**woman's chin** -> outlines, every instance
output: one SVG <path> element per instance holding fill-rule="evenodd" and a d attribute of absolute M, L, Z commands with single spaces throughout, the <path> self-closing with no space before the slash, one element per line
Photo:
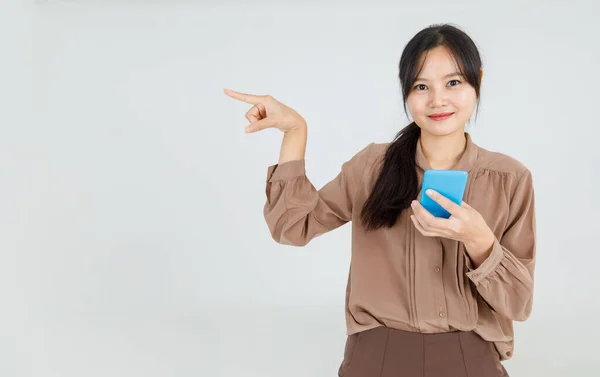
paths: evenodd
<path fill-rule="evenodd" d="M 428 121 L 425 127 L 421 127 L 422 131 L 424 131 L 432 136 L 440 137 L 453 135 L 458 132 L 464 132 L 464 126 L 460 126 L 455 123 L 439 123 L 432 121 Z"/>

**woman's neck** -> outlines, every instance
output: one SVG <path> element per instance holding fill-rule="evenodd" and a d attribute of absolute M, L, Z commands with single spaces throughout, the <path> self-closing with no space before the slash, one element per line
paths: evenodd
<path fill-rule="evenodd" d="M 435 136 L 422 131 L 419 140 L 423 154 L 427 160 L 432 169 L 451 169 L 460 159 L 466 148 L 466 137 L 464 132 L 462 129 L 452 134 L 444 136 Z"/>

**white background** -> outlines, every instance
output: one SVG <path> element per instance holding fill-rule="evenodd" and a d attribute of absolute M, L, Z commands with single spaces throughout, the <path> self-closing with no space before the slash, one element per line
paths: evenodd
<path fill-rule="evenodd" d="M 538 253 L 534 309 L 529 321 L 517 323 L 514 359 L 504 363 L 511 376 L 592 376 L 597 374 L 599 325 L 598 189 L 598 72 L 597 7 L 592 1 L 414 2 L 300 2 L 112 1 L 4 1 L 0 18 L 0 376 L 335 376 L 341 360 L 345 338 L 343 307 L 350 248 L 349 224 L 314 240 L 303 249 L 279 245 L 271 239 L 262 215 L 267 167 L 277 162 L 282 134 L 274 129 L 245 135 L 247 105 L 224 96 L 222 88 L 272 95 L 299 111 L 308 121 L 307 175 L 318 188 L 337 175 L 342 163 L 371 141 L 387 142 L 408 122 L 402 111 L 397 66 L 403 47 L 416 32 L 432 23 L 451 22 L 466 30 L 480 47 L 485 70 L 479 119 L 469 128 L 475 142 L 486 149 L 504 152 L 522 161 L 533 172 L 538 220 Z"/>

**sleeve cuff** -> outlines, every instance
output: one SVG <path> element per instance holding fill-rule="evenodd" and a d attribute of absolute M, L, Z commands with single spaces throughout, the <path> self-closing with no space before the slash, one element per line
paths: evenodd
<path fill-rule="evenodd" d="M 303 159 L 301 160 L 292 160 L 279 164 L 272 165 L 268 167 L 267 178 L 267 182 L 272 182 L 276 180 L 283 180 L 291 178 L 305 175 L 305 160 Z"/>
<path fill-rule="evenodd" d="M 469 257 L 465 255 L 467 261 L 467 265 L 468 271 L 466 274 L 476 285 L 481 281 L 489 276 L 499 265 L 504 257 L 504 251 L 501 245 L 496 238 L 492 250 L 490 254 L 478 268 L 474 269 Z"/>

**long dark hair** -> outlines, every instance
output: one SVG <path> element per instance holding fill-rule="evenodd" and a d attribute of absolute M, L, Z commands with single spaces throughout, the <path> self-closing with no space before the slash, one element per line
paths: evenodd
<path fill-rule="evenodd" d="M 366 230 L 373 230 L 383 227 L 392 227 L 403 210 L 409 207 L 411 201 L 418 196 L 418 181 L 415 157 L 416 150 L 421 131 L 417 123 L 413 122 L 398 132 L 385 154 L 383 161 L 383 166 L 372 190 L 361 211 L 361 218 Z M 480 69 L 482 65 L 478 49 L 473 41 L 465 32 L 450 24 L 436 24 L 419 31 L 407 44 L 403 50 L 399 64 L 399 78 L 401 85 L 405 112 L 408 117 L 407 106 L 407 99 L 413 85 L 422 67 L 418 67 L 421 56 L 428 51 L 436 47 L 443 46 L 447 48 L 457 63 L 458 69 L 465 79 L 475 90 L 478 104 L 480 96 Z"/>

